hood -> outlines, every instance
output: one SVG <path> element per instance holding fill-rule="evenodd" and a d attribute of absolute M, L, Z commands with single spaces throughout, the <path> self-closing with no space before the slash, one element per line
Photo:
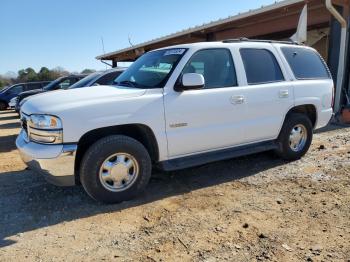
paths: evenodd
<path fill-rule="evenodd" d="M 61 90 L 46 92 L 42 94 L 31 97 L 21 108 L 22 111 L 27 114 L 39 113 L 46 114 L 55 114 L 64 111 L 68 111 L 74 108 L 85 107 L 91 107 L 95 105 L 102 105 L 106 103 L 113 103 L 118 100 L 127 98 L 141 96 L 147 91 L 144 89 L 116 86 L 93 86 L 88 88 L 84 88 Z"/>

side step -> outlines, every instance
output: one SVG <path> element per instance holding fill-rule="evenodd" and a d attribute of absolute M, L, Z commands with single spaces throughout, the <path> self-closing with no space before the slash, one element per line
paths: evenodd
<path fill-rule="evenodd" d="M 159 168 L 165 171 L 170 171 L 188 168 L 205 164 L 217 161 L 229 159 L 261 152 L 275 149 L 279 148 L 275 140 L 271 141 L 263 142 L 242 146 L 204 153 L 198 154 L 196 155 L 183 157 L 170 160 L 163 161 L 158 163 Z"/>

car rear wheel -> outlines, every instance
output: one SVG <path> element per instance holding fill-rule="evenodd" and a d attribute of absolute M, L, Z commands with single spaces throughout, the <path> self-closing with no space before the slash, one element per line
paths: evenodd
<path fill-rule="evenodd" d="M 0 111 L 2 111 L 6 110 L 8 106 L 7 103 L 3 102 L 0 102 Z"/>
<path fill-rule="evenodd" d="M 141 143 L 134 139 L 126 136 L 118 135 L 114 135 L 103 138 L 94 143 L 85 154 L 81 163 L 80 174 L 81 183 L 88 194 L 97 201 L 108 203 L 116 203 L 132 199 L 139 194 L 146 187 L 151 175 L 151 159 L 146 149 Z"/>
<path fill-rule="evenodd" d="M 286 160 L 290 160 L 290 161 L 299 159 L 306 154 L 311 144 L 313 135 L 313 129 L 312 124 L 310 120 L 306 115 L 298 113 L 292 113 L 287 117 L 279 135 L 278 139 L 278 143 L 279 147 L 276 152 L 279 156 Z"/>

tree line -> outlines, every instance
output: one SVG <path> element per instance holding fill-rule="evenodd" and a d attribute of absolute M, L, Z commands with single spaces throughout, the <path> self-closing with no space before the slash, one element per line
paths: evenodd
<path fill-rule="evenodd" d="M 50 70 L 46 67 L 42 67 L 37 73 L 33 68 L 28 68 L 19 70 L 16 78 L 10 77 L 0 76 L 0 90 L 4 87 L 9 86 L 13 84 L 26 82 L 45 81 L 51 81 L 57 79 L 57 78 L 63 76 L 68 75 L 71 73 L 67 71 L 60 67 L 55 68 Z M 95 72 L 95 70 L 89 69 L 85 69 L 80 73 L 84 74 L 88 74 L 94 72 Z"/>

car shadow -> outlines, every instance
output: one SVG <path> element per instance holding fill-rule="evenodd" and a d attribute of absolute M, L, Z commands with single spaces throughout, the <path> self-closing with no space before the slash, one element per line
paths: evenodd
<path fill-rule="evenodd" d="M 5 116 L 0 116 L 0 120 L 2 121 L 13 120 L 19 120 L 19 116 L 17 115 L 9 115 Z"/>
<path fill-rule="evenodd" d="M 198 189 L 211 187 L 243 178 L 256 175 L 261 172 L 286 163 L 268 153 L 263 153 L 214 163 L 174 172 L 163 172 L 155 171 L 144 193 L 140 195 L 135 199 L 118 204 L 106 205 L 94 201 L 86 194 L 81 186 L 66 188 L 57 187 L 49 184 L 40 176 L 29 170 L 10 172 L 0 174 L 0 210 L 2 217 L 0 224 L 0 247 L 11 245 L 16 242 L 8 239 L 21 233 L 62 223 L 103 213 L 120 211 L 170 197 L 187 193 Z"/>
<path fill-rule="evenodd" d="M 337 123 L 331 123 L 324 127 L 313 132 L 316 134 L 321 133 L 328 132 L 341 129 L 349 128 L 350 126 L 349 124 Z"/>
<path fill-rule="evenodd" d="M 12 122 L 14 123 L 9 123 L 1 124 L 0 126 L 0 130 L 3 129 L 11 129 L 20 128 L 20 122 Z"/>
<path fill-rule="evenodd" d="M 0 115 L 8 114 L 13 113 L 15 113 L 15 110 L 11 109 L 6 110 L 0 111 Z"/>
<path fill-rule="evenodd" d="M 16 142 L 17 134 L 15 134 L 13 135 L 4 136 L 0 137 L 0 153 L 10 152 L 11 151 L 15 149 L 16 149 L 15 140 Z"/>

